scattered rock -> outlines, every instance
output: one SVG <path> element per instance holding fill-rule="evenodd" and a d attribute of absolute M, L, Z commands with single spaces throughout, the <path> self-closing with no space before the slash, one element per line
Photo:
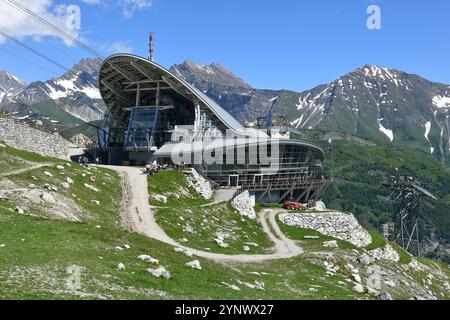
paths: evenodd
<path fill-rule="evenodd" d="M 100 201 L 96 200 L 91 200 L 92 203 L 94 203 L 99 206 L 100 205 Z"/>
<path fill-rule="evenodd" d="M 394 249 L 388 244 L 386 244 L 383 248 L 379 248 L 369 251 L 369 255 L 376 260 L 380 260 L 381 259 L 390 261 L 397 262 L 401 259 L 397 251 Z"/>
<path fill-rule="evenodd" d="M 249 288 L 254 289 L 265 291 L 265 286 L 264 282 L 260 282 L 255 280 L 255 283 L 253 284 L 245 282 L 238 280 L 237 279 L 237 283 L 245 286 Z"/>
<path fill-rule="evenodd" d="M 202 268 L 199 261 L 198 260 L 194 260 L 192 261 L 191 261 L 185 264 L 185 265 L 194 269 L 201 270 Z"/>
<path fill-rule="evenodd" d="M 122 246 L 126 249 L 131 249 L 131 246 L 127 244 L 126 244 Z"/>
<path fill-rule="evenodd" d="M 167 197 L 167 196 L 157 194 L 153 194 L 152 193 L 151 198 L 159 202 L 167 203 L 168 198 Z"/>
<path fill-rule="evenodd" d="M 147 263 L 159 264 L 159 260 L 155 259 L 149 255 L 139 255 L 138 258 L 139 259 L 142 261 L 149 262 Z"/>
<path fill-rule="evenodd" d="M 53 177 L 53 174 L 47 171 L 42 172 L 45 173 L 43 174 L 49 177 Z"/>
<path fill-rule="evenodd" d="M 69 184 L 70 184 L 70 185 L 74 183 L 73 179 L 69 178 L 71 177 L 66 177 L 65 181 Z"/>
<path fill-rule="evenodd" d="M 353 287 L 353 290 L 357 292 L 362 293 L 364 292 L 364 287 L 360 284 L 359 283 L 357 284 Z"/>
<path fill-rule="evenodd" d="M 376 298 L 379 300 L 393 300 L 390 294 L 386 292 L 382 292 L 378 294 Z"/>
<path fill-rule="evenodd" d="M 359 274 L 355 273 L 351 275 L 352 280 L 358 283 L 361 283 L 361 278 Z"/>
<path fill-rule="evenodd" d="M 222 282 L 220 283 L 224 285 L 229 289 L 237 291 L 240 291 L 240 288 L 235 285 L 226 283 L 227 282 Z"/>
<path fill-rule="evenodd" d="M 62 182 L 61 185 L 63 188 L 68 189 L 70 188 L 70 184 L 66 182 Z"/>
<path fill-rule="evenodd" d="M 58 165 L 55 167 L 59 170 L 64 170 L 65 169 L 64 166 L 60 165 Z"/>
<path fill-rule="evenodd" d="M 20 214 L 24 214 L 25 213 L 24 209 L 18 206 L 15 208 L 15 211 Z"/>
<path fill-rule="evenodd" d="M 117 270 L 121 271 L 125 270 L 125 265 L 123 263 L 119 263 L 117 267 Z"/>
<path fill-rule="evenodd" d="M 6 148 L 6 145 L 0 143 L 0 148 Z"/>
<path fill-rule="evenodd" d="M 243 248 L 243 250 L 247 252 L 250 251 L 250 247 L 246 245 L 244 245 Z"/>
<path fill-rule="evenodd" d="M 156 269 L 151 269 L 153 268 L 146 269 L 149 273 L 158 278 L 161 277 L 166 278 L 164 279 L 168 279 L 171 277 L 170 272 L 165 269 L 164 267 L 160 266 L 160 267 Z"/>
<path fill-rule="evenodd" d="M 338 245 L 336 240 L 331 240 L 333 241 L 326 241 L 322 243 L 322 246 L 325 247 L 334 248 L 338 248 Z"/>
<path fill-rule="evenodd" d="M 84 183 L 84 186 L 89 189 L 93 191 L 98 192 L 99 190 L 93 186 L 86 183 Z"/>
<path fill-rule="evenodd" d="M 374 260 L 374 259 L 370 257 L 370 256 L 365 253 L 363 253 L 359 258 L 359 262 L 362 264 L 367 266 L 367 265 L 371 264 Z"/>

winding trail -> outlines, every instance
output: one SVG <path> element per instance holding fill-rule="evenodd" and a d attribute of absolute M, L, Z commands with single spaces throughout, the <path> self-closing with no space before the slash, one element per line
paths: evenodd
<path fill-rule="evenodd" d="M 219 262 L 232 262 L 249 263 L 288 258 L 294 257 L 303 253 L 303 249 L 297 246 L 294 241 L 287 238 L 281 231 L 276 221 L 276 215 L 279 210 L 269 209 L 263 210 L 259 215 L 259 219 L 264 231 L 274 244 L 273 253 L 265 254 L 239 254 L 233 255 L 213 253 L 190 248 L 180 244 L 176 241 L 168 236 L 160 226 L 156 222 L 153 212 L 150 207 L 149 200 L 147 180 L 147 176 L 141 173 L 140 169 L 135 167 L 117 166 L 102 166 L 113 170 L 123 175 L 124 179 L 127 200 L 126 209 L 127 219 L 131 229 L 137 232 L 170 245 L 192 252 L 194 255 Z"/>
<path fill-rule="evenodd" d="M 0 178 L 6 177 L 19 174 L 36 169 L 49 166 L 52 165 L 54 165 L 54 163 L 37 163 L 30 166 L 19 169 L 6 172 L 2 173 L 0 173 Z"/>

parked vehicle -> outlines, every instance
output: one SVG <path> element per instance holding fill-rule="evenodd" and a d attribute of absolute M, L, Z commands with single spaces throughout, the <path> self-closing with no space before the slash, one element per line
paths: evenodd
<path fill-rule="evenodd" d="M 293 210 L 305 211 L 306 210 L 306 206 L 303 204 L 298 202 L 292 201 L 285 201 L 283 204 L 283 208 Z"/>

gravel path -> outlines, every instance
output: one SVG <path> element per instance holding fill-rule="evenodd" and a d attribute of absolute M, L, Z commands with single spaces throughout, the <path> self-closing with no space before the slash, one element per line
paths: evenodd
<path fill-rule="evenodd" d="M 19 174 L 32 170 L 47 166 L 54 165 L 53 163 L 37 163 L 27 167 L 11 171 L 6 172 L 4 173 L 0 173 L 0 178 L 1 178 L 14 175 Z"/>
<path fill-rule="evenodd" d="M 262 225 L 264 231 L 274 243 L 273 253 L 267 254 L 242 254 L 234 255 L 220 254 L 203 251 L 187 247 L 170 238 L 156 222 L 154 215 L 150 207 L 147 185 L 147 176 L 141 173 L 140 169 L 135 167 L 115 166 L 103 166 L 116 171 L 123 175 L 125 180 L 127 204 L 126 205 L 127 216 L 125 220 L 131 224 L 130 229 L 142 234 L 170 245 L 178 247 L 191 252 L 197 256 L 220 262 L 235 262 L 248 263 L 287 258 L 294 257 L 303 253 L 303 249 L 297 246 L 295 242 L 285 237 L 279 228 L 276 222 L 276 214 L 280 211 L 275 209 L 265 209 L 259 215 L 259 220 Z M 269 227 L 269 222 L 272 227 Z"/>

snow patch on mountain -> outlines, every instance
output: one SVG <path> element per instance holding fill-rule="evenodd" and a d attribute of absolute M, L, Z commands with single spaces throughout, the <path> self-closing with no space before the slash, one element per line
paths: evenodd
<path fill-rule="evenodd" d="M 450 109 L 450 97 L 438 95 L 437 95 L 433 97 L 432 102 L 433 100 L 433 105 L 438 108 L 445 108 L 449 107 Z"/>
<path fill-rule="evenodd" d="M 425 125 L 425 133 L 424 135 L 427 141 L 431 141 L 429 139 L 429 134 L 431 130 L 431 123 L 429 120 Z"/>
<path fill-rule="evenodd" d="M 382 120 L 384 119 L 378 119 L 379 129 L 382 133 L 388 137 L 391 142 L 394 140 L 394 135 L 393 130 L 385 128 L 382 124 Z"/>

